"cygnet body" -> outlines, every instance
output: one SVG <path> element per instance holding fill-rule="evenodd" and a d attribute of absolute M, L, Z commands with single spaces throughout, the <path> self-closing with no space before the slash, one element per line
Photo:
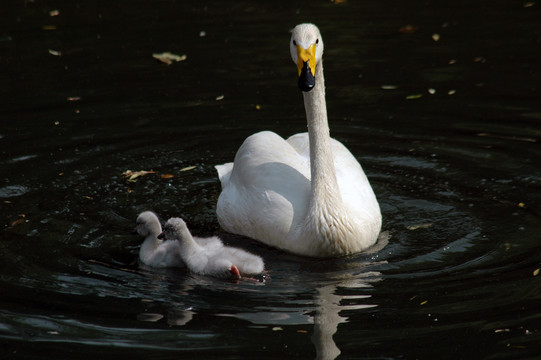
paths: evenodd
<path fill-rule="evenodd" d="M 139 252 L 139 258 L 141 262 L 149 266 L 162 268 L 167 267 L 186 267 L 186 266 L 180 255 L 180 245 L 178 241 L 174 240 L 168 240 L 164 241 L 157 238 L 162 232 L 162 228 L 159 220 L 156 214 L 150 211 L 144 211 L 137 218 L 135 232 L 141 236 L 145 237 Z M 203 245 L 210 248 L 223 246 L 220 240 L 214 241 L 210 239 L 202 239 Z"/>
<path fill-rule="evenodd" d="M 182 259 L 190 271 L 199 274 L 212 276 L 220 278 L 240 278 L 241 275 L 249 275 L 262 273 L 264 269 L 264 264 L 262 258 L 247 252 L 241 249 L 225 246 L 218 237 L 204 238 L 194 238 L 190 232 L 185 222 L 179 218 L 171 218 L 166 223 L 164 227 L 164 237 L 169 240 L 176 239 L 179 245 L 180 255 Z M 206 246 L 211 243 L 213 246 Z"/>

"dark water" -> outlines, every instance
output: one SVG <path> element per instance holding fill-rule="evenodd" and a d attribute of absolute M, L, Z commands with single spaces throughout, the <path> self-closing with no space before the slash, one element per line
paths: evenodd
<path fill-rule="evenodd" d="M 535 359 L 541 352 L 541 266 L 540 165 L 541 3 L 524 1 L 328 1 L 296 2 L 112 1 L 21 1 L 0 4 L 1 125 L 0 132 L 0 354 L 2 358 L 250 358 L 301 357 L 384 359 Z M 324 261 L 295 257 L 219 230 L 214 208 L 220 189 L 213 165 L 230 161 L 246 135 L 267 128 L 285 136 L 305 130 L 304 111 L 288 49 L 289 29 L 303 21 L 317 22 L 325 40 L 327 96 L 332 134 L 348 146 L 366 170 L 382 207 L 385 229 L 393 237 L 380 252 Z M 196 235 L 218 234 L 227 242 L 263 255 L 271 278 L 264 285 L 242 280 L 239 284 L 195 276 L 184 271 L 143 268 L 137 262 L 139 239 L 130 235 L 137 213 L 151 208 L 163 218 L 183 215 Z M 153 59 L 151 54 L 166 51 L 188 56 L 186 60 L 168 66 Z M 126 171 L 154 170 L 131 184 L 122 174 Z"/>

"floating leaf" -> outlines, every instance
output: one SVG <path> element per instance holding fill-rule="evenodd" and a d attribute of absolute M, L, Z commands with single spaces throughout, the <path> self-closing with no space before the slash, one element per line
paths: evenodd
<path fill-rule="evenodd" d="M 10 222 L 9 227 L 10 228 L 20 225 L 26 222 L 26 215 L 24 214 L 20 214 L 18 219 L 16 219 Z"/>
<path fill-rule="evenodd" d="M 526 206 L 524 202 L 519 202 L 517 205 L 518 207 L 523 208 Z"/>
<path fill-rule="evenodd" d="M 381 89 L 386 90 L 395 90 L 399 87 L 395 85 L 383 85 L 382 84 Z"/>
<path fill-rule="evenodd" d="M 420 305 L 425 305 L 428 301 L 429 300 L 425 300 L 421 302 Z"/>
<path fill-rule="evenodd" d="M 540 272 L 541 269 L 539 267 L 537 270 L 536 268 L 533 272 L 533 276 L 538 276 Z"/>
<path fill-rule="evenodd" d="M 167 179 L 174 178 L 174 175 L 172 174 L 162 174 L 161 177 L 163 179 Z"/>
<path fill-rule="evenodd" d="M 300 333 L 305 333 L 305 334 L 309 332 L 306 330 L 300 329 L 295 332 Z"/>
<path fill-rule="evenodd" d="M 422 97 L 424 95 L 420 94 L 412 94 L 414 95 L 410 95 L 406 97 L 407 100 L 418 99 Z"/>
<path fill-rule="evenodd" d="M 124 175 L 126 177 L 129 182 L 133 182 L 137 181 L 135 179 L 141 176 L 147 175 L 148 174 L 152 174 L 156 172 L 152 170 L 148 171 L 141 170 L 143 171 L 136 171 L 136 172 L 129 170 L 128 170 L 121 174 Z"/>
<path fill-rule="evenodd" d="M 186 60 L 187 59 L 187 55 L 178 55 L 168 52 L 164 52 L 162 53 L 154 53 L 152 56 L 156 59 L 168 65 L 172 64 L 173 62 L 177 62 Z"/>
<path fill-rule="evenodd" d="M 215 98 L 216 101 L 220 101 L 224 99 L 225 97 L 224 95 L 220 95 Z"/>
<path fill-rule="evenodd" d="M 49 11 L 49 16 L 54 17 L 54 16 L 58 16 L 60 13 L 60 11 L 55 9 L 56 10 L 53 10 Z"/>
<path fill-rule="evenodd" d="M 438 42 L 440 39 L 440 35 L 436 33 L 435 32 L 432 36 L 433 41 Z"/>
<path fill-rule="evenodd" d="M 48 49 L 49 54 L 55 56 L 60 56 L 62 55 L 61 51 L 54 50 L 52 49 Z"/>
<path fill-rule="evenodd" d="M 196 166 L 190 166 L 180 169 L 181 172 L 193 170 L 194 169 L 198 167 Z"/>
<path fill-rule="evenodd" d="M 422 224 L 412 225 L 405 227 L 409 230 L 414 230 L 430 228 L 433 224 L 434 223 L 424 223 Z"/>
<path fill-rule="evenodd" d="M 276 326 L 277 327 L 273 327 L 272 330 L 273 331 L 282 331 L 283 329 L 282 327 Z"/>

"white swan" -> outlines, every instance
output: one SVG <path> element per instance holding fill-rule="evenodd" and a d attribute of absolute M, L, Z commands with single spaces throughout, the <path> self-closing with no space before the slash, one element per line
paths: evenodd
<path fill-rule="evenodd" d="M 224 246 L 220 239 L 216 237 L 206 238 L 194 238 L 183 220 L 179 218 L 170 218 L 164 226 L 164 233 L 159 237 L 164 237 L 169 241 L 176 239 L 179 245 L 179 252 L 182 259 L 190 271 L 203 275 L 208 275 L 221 278 L 239 278 L 243 275 L 259 274 L 263 272 L 264 268 L 263 260 L 258 256 L 249 253 L 241 249 Z M 202 246 L 203 242 L 213 244 L 212 246 Z"/>
<path fill-rule="evenodd" d="M 150 211 L 146 211 L 139 214 L 136 220 L 136 226 L 133 232 L 145 237 L 145 239 L 140 247 L 139 258 L 141 262 L 149 266 L 162 268 L 165 267 L 186 267 L 186 266 L 180 254 L 180 248 L 179 243 L 175 240 L 163 241 L 157 237 L 162 233 L 161 224 L 156 214 Z M 219 248 L 223 246 L 222 242 L 216 238 L 196 238 L 200 245 L 209 248 Z"/>
<path fill-rule="evenodd" d="M 309 133 L 296 134 L 285 140 L 276 134 L 268 131 L 257 133 L 247 138 L 238 150 L 233 163 L 216 166 L 222 186 L 222 190 L 217 205 L 217 214 L 220 225 L 228 232 L 247 236 L 273 246 L 301 255 L 317 257 L 339 256 L 363 251 L 375 243 L 381 228 L 381 215 L 379 205 L 367 178 L 358 162 L 344 145 L 330 137 L 327 118 L 322 60 L 323 42 L 318 28 L 312 24 L 300 24 L 293 29 L 290 44 L 291 57 L 298 66 L 299 86 L 303 93 Z"/>

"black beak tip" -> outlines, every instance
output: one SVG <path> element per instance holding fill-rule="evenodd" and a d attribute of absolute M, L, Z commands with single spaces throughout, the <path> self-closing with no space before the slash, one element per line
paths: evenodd
<path fill-rule="evenodd" d="M 313 89 L 315 84 L 311 83 L 303 82 L 299 81 L 299 89 L 303 91 L 304 92 L 309 92 Z"/>
<path fill-rule="evenodd" d="M 305 62 L 302 69 L 301 70 L 298 81 L 298 85 L 299 89 L 305 92 L 309 92 L 310 91 L 314 88 L 315 84 L 315 78 L 310 69 L 308 65 L 308 62 Z"/>

